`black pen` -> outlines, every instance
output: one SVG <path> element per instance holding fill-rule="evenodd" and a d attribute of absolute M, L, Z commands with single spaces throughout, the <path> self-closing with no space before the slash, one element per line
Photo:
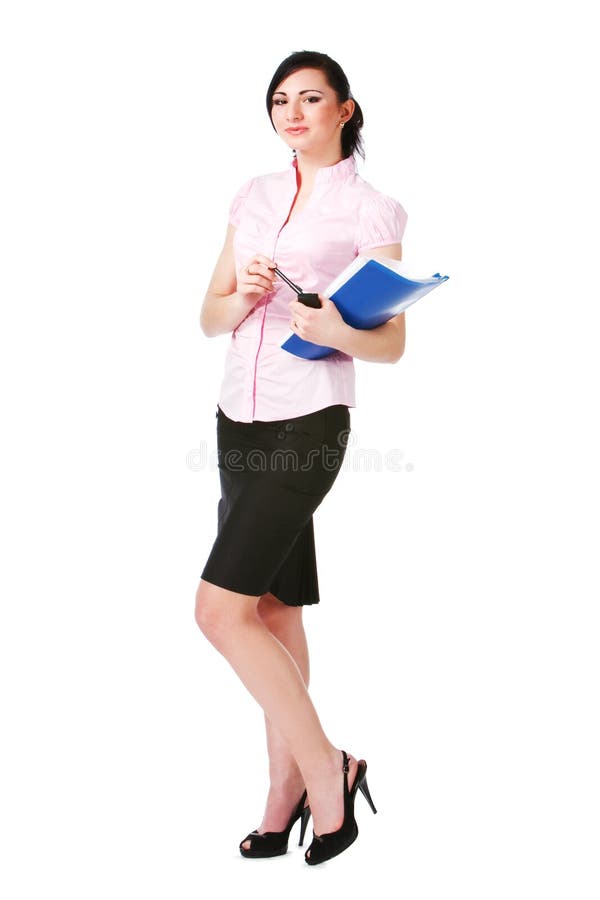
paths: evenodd
<path fill-rule="evenodd" d="M 275 273 L 281 277 L 285 283 L 289 285 L 297 294 L 303 293 L 302 288 L 297 285 L 290 280 L 279 268 L 275 267 L 274 269 Z"/>
<path fill-rule="evenodd" d="M 306 293 L 297 285 L 293 282 L 278 268 L 274 266 L 275 273 L 289 286 L 296 292 L 298 301 L 312 308 L 321 308 L 321 303 L 317 293 Z"/>

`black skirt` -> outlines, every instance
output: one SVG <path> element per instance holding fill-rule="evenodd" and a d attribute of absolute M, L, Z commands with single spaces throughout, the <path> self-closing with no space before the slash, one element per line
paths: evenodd
<path fill-rule="evenodd" d="M 221 493 L 217 513 L 217 535 L 201 576 L 206 581 L 235 592 L 255 596 L 270 592 L 286 605 L 297 606 L 320 602 L 313 524 L 313 514 L 335 482 L 344 458 L 350 433 L 350 414 L 347 405 L 336 404 L 302 416 L 275 421 L 255 421 L 248 423 L 233 421 L 217 406 L 217 448 Z"/>

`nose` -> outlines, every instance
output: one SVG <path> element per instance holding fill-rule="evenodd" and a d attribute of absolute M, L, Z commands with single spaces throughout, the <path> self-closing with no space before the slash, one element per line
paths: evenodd
<path fill-rule="evenodd" d="M 302 117 L 302 111 L 300 106 L 296 103 L 289 102 L 287 112 L 287 117 L 289 121 L 296 121 Z"/>

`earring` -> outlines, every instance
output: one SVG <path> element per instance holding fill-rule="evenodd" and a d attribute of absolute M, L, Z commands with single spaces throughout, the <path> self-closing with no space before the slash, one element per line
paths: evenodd
<path fill-rule="evenodd" d="M 343 128 L 345 123 L 342 121 L 339 123 L 340 127 L 342 127 Z"/>

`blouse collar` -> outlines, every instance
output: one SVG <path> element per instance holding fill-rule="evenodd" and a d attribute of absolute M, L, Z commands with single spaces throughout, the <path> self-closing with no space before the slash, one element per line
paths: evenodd
<path fill-rule="evenodd" d="M 354 156 L 352 155 L 331 166 L 318 168 L 315 180 L 315 184 L 322 182 L 332 183 L 345 181 L 357 172 L 356 165 Z M 294 157 L 291 163 L 291 168 L 297 170 L 297 159 Z"/>

